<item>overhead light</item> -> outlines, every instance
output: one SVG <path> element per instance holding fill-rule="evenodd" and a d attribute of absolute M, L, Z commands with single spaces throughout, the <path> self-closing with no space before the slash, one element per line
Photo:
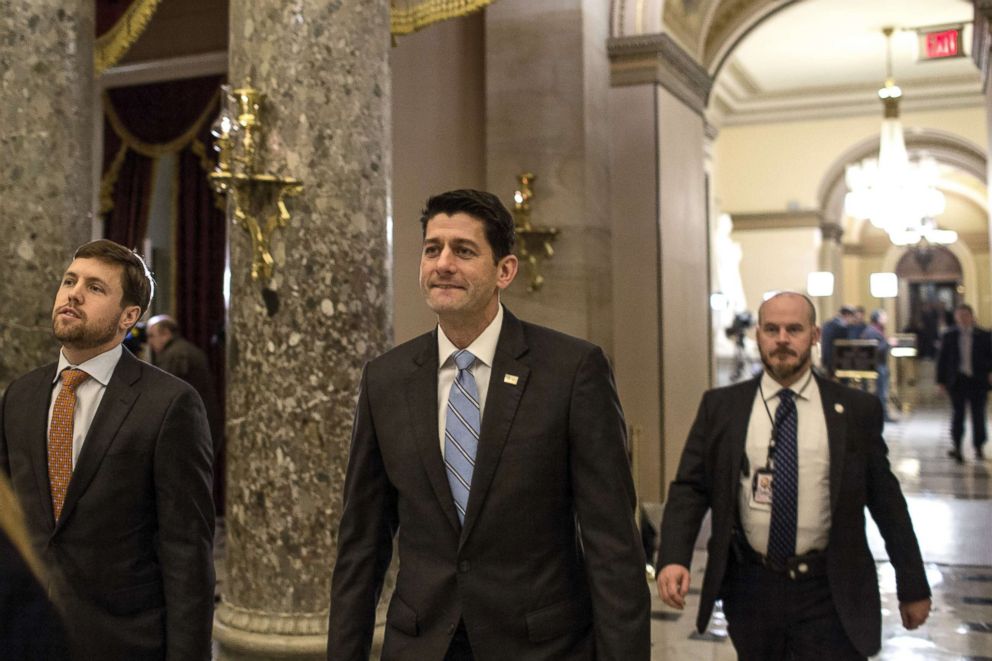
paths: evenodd
<path fill-rule="evenodd" d="M 937 162 L 927 155 L 911 163 L 906 149 L 903 128 L 899 118 L 899 102 L 903 92 L 895 83 L 892 70 L 891 36 L 894 29 L 886 28 L 882 30 L 886 38 L 886 81 L 878 93 L 884 108 L 878 156 L 847 166 L 845 176 L 848 192 L 845 197 L 845 212 L 853 218 L 870 221 L 872 225 L 887 232 L 895 245 L 908 245 L 920 241 L 926 234 L 925 221 L 929 220 L 936 230 L 933 219 L 944 212 L 946 203 L 943 193 L 934 186 L 939 177 Z"/>
<path fill-rule="evenodd" d="M 833 295 L 834 285 L 834 274 L 831 272 L 818 271 L 809 273 L 807 277 L 807 292 L 810 297 L 824 297 Z"/>
<path fill-rule="evenodd" d="M 878 272 L 870 274 L 870 292 L 873 297 L 878 298 L 895 298 L 898 294 L 898 278 L 896 274 L 891 272 Z"/>
<path fill-rule="evenodd" d="M 726 309 L 729 305 L 729 298 L 722 292 L 718 291 L 711 294 L 710 299 L 710 306 L 713 311 L 721 311 Z"/>

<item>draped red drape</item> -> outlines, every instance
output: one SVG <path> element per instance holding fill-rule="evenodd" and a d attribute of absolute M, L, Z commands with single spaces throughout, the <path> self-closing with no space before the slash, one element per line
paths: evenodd
<path fill-rule="evenodd" d="M 221 410 L 225 402 L 224 361 L 224 335 L 226 312 L 223 291 L 227 236 L 225 212 L 219 207 L 208 178 L 215 161 L 210 132 L 211 123 L 218 112 L 218 93 L 222 75 L 111 89 L 106 94 L 102 203 L 104 236 L 130 247 L 140 247 L 146 235 L 151 194 L 154 159 L 166 153 L 176 154 L 174 244 L 172 248 L 174 281 L 175 317 L 185 337 L 206 352 L 212 370 Z M 216 472 L 215 495 L 223 494 L 223 465 Z M 219 450 L 223 447 L 223 425 L 217 425 L 215 441 Z M 218 452 L 218 461 L 223 462 L 223 452 Z"/>

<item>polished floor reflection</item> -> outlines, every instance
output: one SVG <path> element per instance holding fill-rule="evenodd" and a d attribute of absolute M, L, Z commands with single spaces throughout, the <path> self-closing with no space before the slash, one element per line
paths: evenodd
<path fill-rule="evenodd" d="M 965 463 L 959 466 L 945 454 L 949 447 L 949 407 L 938 398 L 926 396 L 916 402 L 924 407 L 903 416 L 899 422 L 886 425 L 885 435 L 890 449 L 890 460 L 906 494 L 935 598 L 931 618 L 920 630 L 909 632 L 900 625 L 893 570 L 875 525 L 869 522 L 869 540 L 878 565 L 883 611 L 883 649 L 876 658 L 884 661 L 947 660 L 992 661 L 992 477 L 992 460 L 977 461 L 971 451 L 970 436 L 965 439 Z M 698 549 L 693 562 L 693 587 L 684 613 L 667 608 L 654 594 L 652 631 L 653 659 L 680 659 L 730 661 L 736 658 L 721 612 L 716 613 L 705 635 L 696 635 L 693 628 L 706 553 Z"/>

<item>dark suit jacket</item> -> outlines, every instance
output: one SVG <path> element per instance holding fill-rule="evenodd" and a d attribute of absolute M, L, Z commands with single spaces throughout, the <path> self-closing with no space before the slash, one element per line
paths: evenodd
<path fill-rule="evenodd" d="M 864 509 L 866 505 L 884 538 L 888 555 L 896 571 L 898 600 L 911 601 L 927 598 L 930 594 L 915 533 L 896 477 L 891 473 L 882 436 L 883 414 L 877 397 L 817 377 L 827 427 L 830 458 L 831 527 L 826 551 L 830 591 L 848 637 L 860 652 L 868 657 L 879 650 L 881 642 L 880 600 L 875 564 L 866 541 Z M 708 543 L 708 559 L 703 582 L 697 628 L 701 633 L 708 623 L 715 599 L 720 596 L 737 516 L 739 477 L 745 452 L 746 433 L 760 378 L 705 393 L 685 446 L 676 477 L 670 487 L 662 522 L 659 567 L 674 563 L 689 567 L 698 530 L 707 510 L 712 509 L 712 534 Z"/>
<path fill-rule="evenodd" d="M 958 380 L 960 361 L 960 328 L 952 327 L 942 337 L 937 362 L 937 382 L 949 388 L 954 386 Z M 985 390 L 990 390 L 988 376 L 992 369 L 992 333 L 974 326 L 972 338 L 972 375 L 979 380 Z"/>
<path fill-rule="evenodd" d="M 192 385 L 204 403 L 211 434 L 216 445 L 221 442 L 223 428 L 223 418 L 206 353 L 196 345 L 182 337 L 176 336 L 153 359 L 154 365 Z"/>
<path fill-rule="evenodd" d="M 842 339 L 848 339 L 848 328 L 844 325 L 839 317 L 834 317 L 823 324 L 821 334 L 820 343 L 822 367 L 829 374 L 833 374 L 833 345 L 835 340 Z"/>
<path fill-rule="evenodd" d="M 112 376 L 86 438 L 71 479 L 59 522 L 53 520 L 46 456 L 48 411 L 56 364 L 44 366 L 11 383 L 0 406 L 0 469 L 9 476 L 23 509 L 35 549 L 52 572 L 52 592 L 67 615 L 66 624 L 77 659 L 165 659 L 183 661 L 210 658 L 214 578 L 212 559 L 214 513 L 211 495 L 211 444 L 203 405 L 191 386 L 137 359 L 125 350 Z"/>
<path fill-rule="evenodd" d="M 477 661 L 552 659 L 637 661 L 649 659 L 649 597 L 645 577 L 645 560 L 634 521 L 635 496 L 625 446 L 625 424 L 608 362 L 599 347 L 517 319 L 506 310 L 493 365 L 465 523 L 460 527 L 446 478 L 438 436 L 438 355 L 436 331 L 400 346 L 367 364 L 363 377 L 354 427 L 332 587 L 328 659 L 355 661 L 367 659 L 374 626 L 375 610 L 398 528 L 399 573 L 387 616 L 383 660 L 442 659 L 458 621 L 463 620 Z"/>

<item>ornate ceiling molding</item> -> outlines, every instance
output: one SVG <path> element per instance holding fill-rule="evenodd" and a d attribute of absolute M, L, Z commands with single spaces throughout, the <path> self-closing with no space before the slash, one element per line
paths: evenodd
<path fill-rule="evenodd" d="M 835 224 L 827 222 L 822 211 L 815 209 L 804 210 L 744 213 L 730 213 L 735 231 L 782 229 L 822 228 Z"/>
<path fill-rule="evenodd" d="M 611 63 L 611 86 L 623 86 L 649 84 L 659 84 L 696 112 L 702 115 L 706 107 L 712 86 L 712 80 L 704 68 L 668 34 L 653 34 L 628 37 L 616 37 L 608 39 L 607 48 Z"/>

